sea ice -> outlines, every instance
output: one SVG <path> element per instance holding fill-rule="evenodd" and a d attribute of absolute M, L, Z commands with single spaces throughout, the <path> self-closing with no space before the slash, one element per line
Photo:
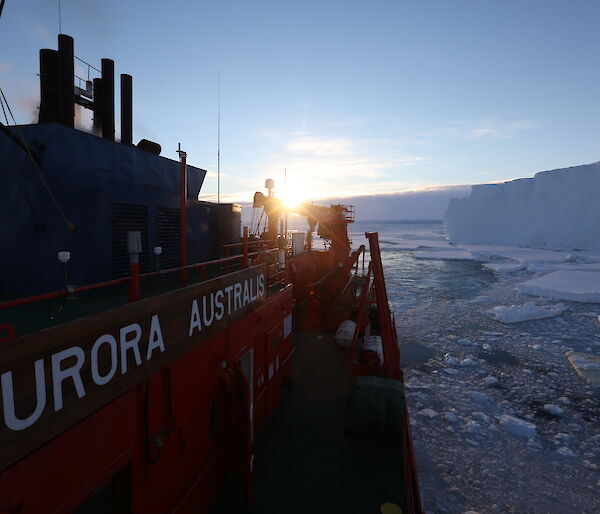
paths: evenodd
<path fill-rule="evenodd" d="M 447 249 L 449 250 L 423 251 L 417 251 L 412 254 L 416 259 L 425 260 L 466 260 L 483 261 L 486 260 L 467 251 L 459 249 Z"/>
<path fill-rule="evenodd" d="M 455 375 L 459 373 L 458 370 L 450 368 L 443 368 L 442 370 L 446 373 L 451 375 Z"/>
<path fill-rule="evenodd" d="M 525 268 L 525 264 L 523 262 L 509 263 L 502 262 L 498 263 L 494 262 L 495 263 L 484 263 L 483 267 L 491 270 L 497 273 L 508 273 L 515 272 L 521 270 Z"/>
<path fill-rule="evenodd" d="M 477 403 L 482 404 L 487 404 L 491 401 L 490 400 L 489 396 L 487 394 L 474 391 L 468 391 L 466 394 L 470 399 Z"/>
<path fill-rule="evenodd" d="M 505 323 L 516 323 L 531 320 L 547 318 L 557 316 L 563 313 L 567 308 L 564 304 L 560 303 L 553 306 L 541 306 L 531 302 L 521 305 L 497 306 L 485 312 L 498 321 Z"/>
<path fill-rule="evenodd" d="M 545 412 L 556 416 L 560 416 L 564 413 L 564 409 L 561 408 L 556 405 L 552 404 L 544 404 L 543 408 Z"/>
<path fill-rule="evenodd" d="M 490 417 L 484 413 L 482 412 L 473 412 L 472 414 L 473 418 L 481 422 L 486 424 L 490 423 Z"/>
<path fill-rule="evenodd" d="M 444 360 L 445 362 L 450 365 L 459 365 L 460 361 L 449 353 L 447 353 L 446 355 L 445 353 Z"/>
<path fill-rule="evenodd" d="M 483 381 L 486 386 L 491 387 L 496 385 L 499 383 L 498 379 L 492 376 L 488 376 L 484 378 Z"/>
<path fill-rule="evenodd" d="M 573 452 L 567 447 L 562 447 L 557 450 L 557 452 L 561 455 L 567 457 L 576 457 L 576 454 Z"/>
<path fill-rule="evenodd" d="M 424 383 L 413 377 L 405 383 L 405 386 L 410 389 L 429 389 L 430 387 L 429 385 Z"/>
<path fill-rule="evenodd" d="M 417 414 L 421 416 L 427 417 L 431 419 L 432 418 L 436 417 L 438 414 L 437 412 L 430 408 L 426 408 L 421 410 L 417 413 Z"/>
<path fill-rule="evenodd" d="M 458 418 L 455 413 L 449 412 L 444 414 L 444 418 L 448 421 L 452 423 L 454 423 L 458 422 Z"/>
<path fill-rule="evenodd" d="M 572 271 L 557 271 L 533 279 L 517 286 L 519 291 L 534 296 L 541 296 L 555 299 L 579 302 L 596 303 L 600 303 L 600 272 Z"/>
<path fill-rule="evenodd" d="M 537 436 L 537 432 L 536 425 L 516 417 L 508 415 L 501 415 L 499 418 L 499 423 L 502 428 L 513 435 L 520 437 L 529 438 Z"/>

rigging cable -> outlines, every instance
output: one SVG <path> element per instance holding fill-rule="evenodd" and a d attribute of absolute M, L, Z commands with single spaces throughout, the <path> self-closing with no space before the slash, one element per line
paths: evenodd
<path fill-rule="evenodd" d="M 37 214 L 35 209 L 28 189 L 25 184 L 23 184 L 22 180 L 17 180 L 18 187 L 20 187 L 25 198 L 25 200 L 29 207 L 33 221 L 34 227 L 40 227 L 43 225 L 39 223 Z M 25 148 L 23 148 L 19 141 L 12 132 L 10 132 L 0 121 L 0 130 L 16 144 L 20 147 L 25 151 Z M 4 101 L 0 95 L 0 104 L 6 120 L 8 126 L 8 119 L 4 105 Z"/>
<path fill-rule="evenodd" d="M 74 223 L 71 222 L 64 212 L 46 181 L 39 166 L 39 156 L 34 156 L 17 124 L 9 104 L 1 87 L 0 89 L 0 95 L 4 102 L 12 119 L 16 131 L 21 141 L 19 145 L 24 149 L 34 166 L 40 180 L 52 202 L 60 215 L 66 224 L 69 231 L 75 231 L 76 227 Z M 6 130 L 5 133 L 10 134 L 10 131 Z M 16 138 L 10 138 L 14 141 Z"/>

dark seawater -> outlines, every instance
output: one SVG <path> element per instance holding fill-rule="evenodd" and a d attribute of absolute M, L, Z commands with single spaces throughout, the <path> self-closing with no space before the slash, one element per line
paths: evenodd
<path fill-rule="evenodd" d="M 426 220 L 420 221 L 375 222 L 358 222 L 350 226 L 350 234 L 354 247 L 364 244 L 369 247 L 364 235 L 366 231 L 378 232 L 389 299 L 393 310 L 398 314 L 409 308 L 413 308 L 436 299 L 457 300 L 466 300 L 474 298 L 496 281 L 492 272 L 481 267 L 480 263 L 472 261 L 446 260 L 419 260 L 413 254 L 413 250 L 426 249 L 432 244 L 445 244 L 446 239 L 442 222 Z"/>

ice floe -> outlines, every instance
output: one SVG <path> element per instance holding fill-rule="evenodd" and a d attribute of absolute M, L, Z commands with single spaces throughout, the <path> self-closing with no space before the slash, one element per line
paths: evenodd
<path fill-rule="evenodd" d="M 499 423 L 502 428 L 513 435 L 526 438 L 531 438 L 538 435 L 536 425 L 519 418 L 509 415 L 501 415 L 499 418 Z"/>
<path fill-rule="evenodd" d="M 529 295 L 546 297 L 561 300 L 566 300 L 578 302 L 595 303 L 600 303 L 600 272 L 572 271 L 557 271 L 533 279 L 518 285 L 518 290 Z"/>
<path fill-rule="evenodd" d="M 460 260 L 481 261 L 485 261 L 486 259 L 471 252 L 460 249 L 447 249 L 449 250 L 429 251 L 417 251 L 412 254 L 416 259 L 425 260 Z"/>
<path fill-rule="evenodd" d="M 545 412 L 546 412 L 555 416 L 560 416 L 564 413 L 564 409 L 563 409 L 558 406 L 554 404 L 544 404 L 543 408 Z"/>
<path fill-rule="evenodd" d="M 485 312 L 493 318 L 503 323 L 515 323 L 558 316 L 567 310 L 567 306 L 561 303 L 554 305 L 538 305 L 532 302 L 529 302 L 522 305 L 497 306 Z"/>

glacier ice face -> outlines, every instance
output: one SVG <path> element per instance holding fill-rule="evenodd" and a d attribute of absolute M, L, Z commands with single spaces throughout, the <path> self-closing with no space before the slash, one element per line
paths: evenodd
<path fill-rule="evenodd" d="M 447 237 L 454 243 L 493 244 L 547 248 L 600 249 L 600 205 L 598 194 L 600 190 L 600 161 L 591 164 L 537 173 L 534 177 L 497 184 L 474 185 L 468 198 L 451 200 L 444 219 Z"/>

